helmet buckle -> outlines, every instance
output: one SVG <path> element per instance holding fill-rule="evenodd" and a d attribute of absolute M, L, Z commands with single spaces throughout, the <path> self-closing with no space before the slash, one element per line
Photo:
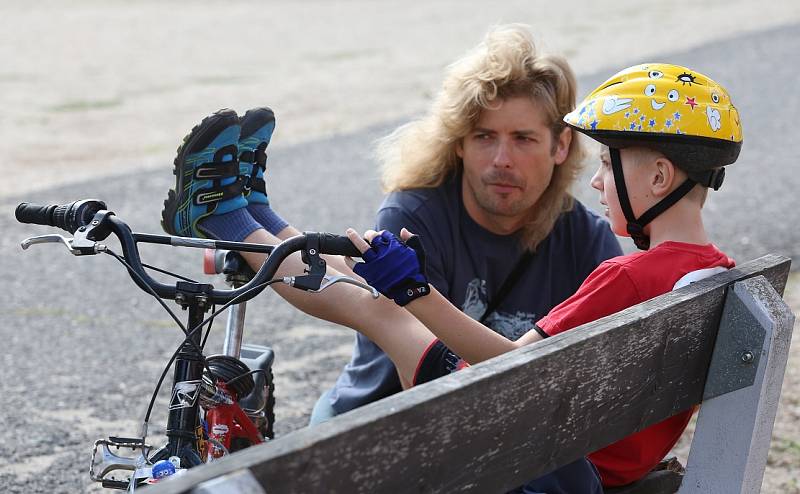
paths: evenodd
<path fill-rule="evenodd" d="M 726 168 L 722 167 L 711 171 L 709 178 L 708 185 L 706 185 L 716 191 L 720 188 L 724 180 L 725 174 L 725 169 Z"/>
<path fill-rule="evenodd" d="M 636 222 L 629 221 L 627 224 L 627 230 L 635 244 L 638 249 L 642 250 L 646 250 L 649 248 L 650 240 L 648 236 L 644 233 L 644 229 L 642 225 Z"/>

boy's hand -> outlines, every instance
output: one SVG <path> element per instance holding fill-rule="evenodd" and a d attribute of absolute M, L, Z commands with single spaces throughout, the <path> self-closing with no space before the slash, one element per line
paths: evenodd
<path fill-rule="evenodd" d="M 403 306 L 415 299 L 428 294 L 430 290 L 425 272 L 425 254 L 418 236 L 412 234 L 403 228 L 401 233 L 402 242 L 388 231 L 376 232 L 369 229 L 362 238 L 352 229 L 348 229 L 346 233 L 352 242 L 362 253 L 363 263 L 354 263 L 350 259 L 349 264 L 355 273 L 364 278 L 367 283 L 389 298 L 393 299 L 398 305 Z"/>

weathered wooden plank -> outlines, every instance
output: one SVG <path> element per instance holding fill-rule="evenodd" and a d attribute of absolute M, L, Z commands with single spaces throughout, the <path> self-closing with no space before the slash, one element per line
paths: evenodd
<path fill-rule="evenodd" d="M 248 467 L 267 492 L 502 492 L 685 409 L 699 402 L 728 284 L 762 273 L 781 294 L 789 271 L 789 260 L 779 256 L 766 256 L 727 272 L 568 332 L 362 408 L 315 427 L 297 431 L 261 447 L 252 448 L 153 487 L 153 493 L 185 492 L 203 481 Z"/>

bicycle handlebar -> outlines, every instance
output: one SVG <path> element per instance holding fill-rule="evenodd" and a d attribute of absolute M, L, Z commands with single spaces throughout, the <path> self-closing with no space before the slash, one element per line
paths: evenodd
<path fill-rule="evenodd" d="M 15 211 L 17 222 L 58 227 L 72 234 L 80 227 L 88 225 L 92 218 L 98 211 L 106 209 L 106 205 L 103 201 L 88 199 L 62 205 L 39 205 L 27 203 L 22 203 L 18 205 Z"/>
<path fill-rule="evenodd" d="M 175 299 L 180 287 L 185 287 L 181 282 L 171 285 L 157 281 L 147 274 L 140 259 L 137 243 L 143 242 L 195 247 L 218 248 L 247 251 L 269 252 L 270 246 L 170 236 L 133 233 L 126 223 L 107 210 L 105 202 L 89 199 L 61 205 L 41 205 L 22 203 L 17 206 L 15 213 L 18 222 L 58 227 L 75 235 L 72 244 L 75 249 L 91 249 L 94 254 L 96 242 L 107 238 L 112 232 L 119 240 L 126 260 L 130 266 L 129 274 L 138 287 L 148 292 L 152 290 L 162 299 Z M 325 254 L 361 257 L 360 253 L 347 237 L 328 233 L 308 232 L 285 240 L 272 248 L 267 260 L 249 282 L 236 289 L 222 290 L 215 289 L 209 285 L 201 285 L 203 292 L 196 294 L 205 296 L 210 303 L 226 303 L 236 298 L 241 302 L 255 297 L 266 287 L 266 283 L 272 279 L 282 261 L 294 252 L 305 251 L 312 255 Z"/>

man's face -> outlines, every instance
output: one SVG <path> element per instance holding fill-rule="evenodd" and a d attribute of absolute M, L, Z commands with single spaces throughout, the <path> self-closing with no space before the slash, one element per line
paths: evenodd
<path fill-rule="evenodd" d="M 490 109 L 483 110 L 475 126 L 457 148 L 457 154 L 463 160 L 464 178 L 462 185 L 463 199 L 466 210 L 477 223 L 495 233 L 508 234 L 518 230 L 549 184 L 555 167 L 564 162 L 568 153 L 571 136 L 570 130 L 564 130 L 554 147 L 552 134 L 538 104 L 527 97 L 514 97 L 493 102 Z"/>

